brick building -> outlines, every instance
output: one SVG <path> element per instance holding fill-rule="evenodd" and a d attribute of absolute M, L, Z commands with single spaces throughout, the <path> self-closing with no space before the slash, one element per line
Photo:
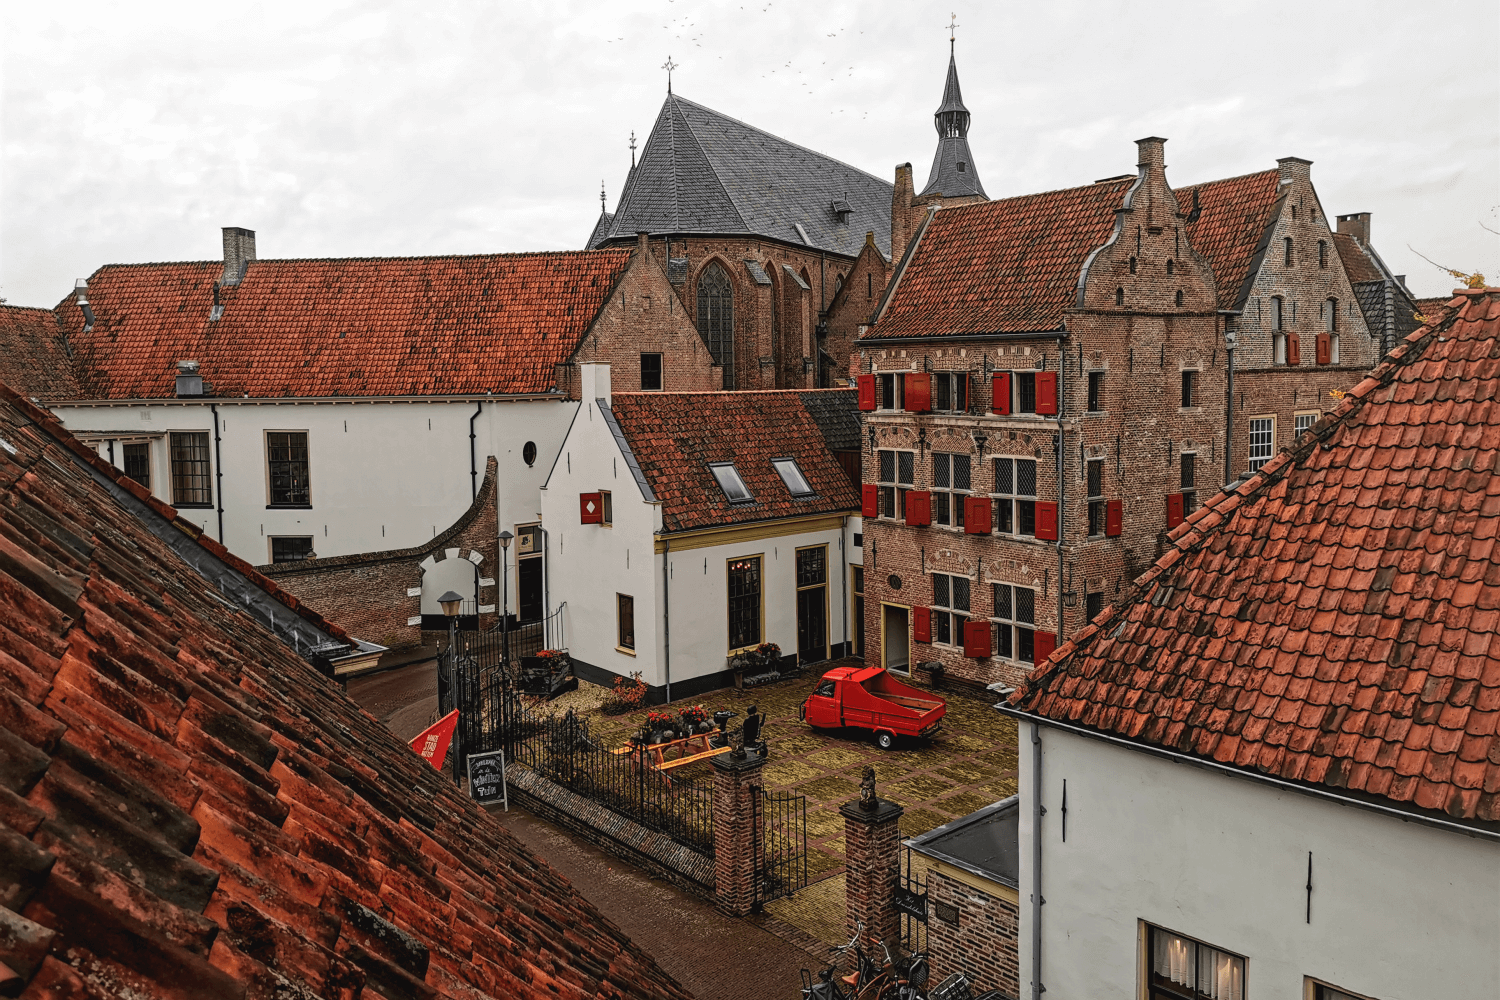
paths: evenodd
<path fill-rule="evenodd" d="M 1096 614 L 1160 553 L 1163 534 L 1194 509 L 1198 493 L 1268 459 L 1300 424 L 1334 405 L 1329 392 L 1351 386 L 1378 359 L 1379 341 L 1372 337 L 1302 159 L 1282 159 L 1277 169 L 1173 191 L 1165 176 L 1164 139 L 1141 140 L 1138 172 L 1071 189 L 981 203 L 926 206 L 854 360 L 867 427 L 863 488 L 868 656 L 896 670 L 936 661 L 953 677 L 976 683 L 1016 682 L 1063 638 Z"/>

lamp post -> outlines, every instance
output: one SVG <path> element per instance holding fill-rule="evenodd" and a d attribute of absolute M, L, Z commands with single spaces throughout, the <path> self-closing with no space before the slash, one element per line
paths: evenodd
<path fill-rule="evenodd" d="M 501 548 L 502 563 L 501 567 L 502 599 L 501 613 L 502 617 L 502 655 L 505 666 L 508 671 L 510 661 L 508 643 L 508 584 L 507 555 L 510 544 L 514 536 L 507 529 L 499 533 L 499 541 Z"/>
<path fill-rule="evenodd" d="M 438 602 L 442 611 L 448 622 L 449 632 L 448 657 L 450 691 L 452 692 L 452 707 L 460 710 L 459 726 L 455 730 L 452 748 L 455 781 L 459 779 L 460 772 L 462 723 L 464 719 L 464 710 L 461 706 L 463 691 L 462 677 L 456 650 L 456 626 L 463 600 L 460 594 L 450 590 L 439 597 Z M 440 711 L 445 707 L 440 704 Z"/>

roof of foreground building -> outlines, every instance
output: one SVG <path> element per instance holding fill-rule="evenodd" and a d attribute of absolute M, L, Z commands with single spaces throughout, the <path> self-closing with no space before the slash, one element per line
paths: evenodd
<path fill-rule="evenodd" d="M 0 995 L 71 997 L 218 997 L 687 998 L 687 994 L 555 872 L 391 733 L 245 612 L 234 607 L 105 489 L 101 460 L 43 411 L 0 388 Z"/>
<path fill-rule="evenodd" d="M 889 257 L 892 183 L 670 93 L 612 215 L 602 215 L 590 239 L 590 248 L 625 238 L 633 242 L 641 231 L 656 235 L 751 234 L 854 258 L 860 252 L 866 231 L 873 230 L 884 254 Z"/>
<path fill-rule="evenodd" d="M 1462 291 L 1436 324 L 1413 332 L 1331 413 L 1249 479 L 1213 498 L 1168 535 L 1169 549 L 1122 599 L 1064 644 L 1013 694 L 1010 704 L 1026 712 L 1310 787 L 1393 802 L 1412 812 L 1500 829 L 1500 474 L 1500 288 Z"/>

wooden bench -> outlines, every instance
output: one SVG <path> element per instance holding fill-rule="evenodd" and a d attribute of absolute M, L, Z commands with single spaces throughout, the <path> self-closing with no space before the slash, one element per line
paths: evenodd
<path fill-rule="evenodd" d="M 719 748 L 715 748 L 689 756 L 677 758 L 657 764 L 654 768 L 659 771 L 667 771 L 678 767 L 714 757 L 731 752 L 732 747 L 727 746 Z"/>

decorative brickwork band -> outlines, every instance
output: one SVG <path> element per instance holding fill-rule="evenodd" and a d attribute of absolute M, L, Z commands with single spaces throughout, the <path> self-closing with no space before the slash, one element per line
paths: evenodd
<path fill-rule="evenodd" d="M 767 755 L 750 749 L 743 758 L 728 753 L 711 759 L 715 775 L 714 806 L 715 892 L 717 908 L 735 917 L 750 913 L 755 900 L 755 849 L 758 841 L 755 828 L 758 814 L 753 797 L 760 795 L 761 773 Z"/>
<path fill-rule="evenodd" d="M 864 925 L 866 947 L 878 947 L 879 942 L 899 936 L 899 916 L 894 904 L 894 892 L 899 872 L 899 820 L 904 811 L 901 806 L 874 796 L 873 769 L 867 768 L 861 798 L 839 808 L 845 820 L 846 838 L 846 932 L 852 936 L 860 922 Z"/>

